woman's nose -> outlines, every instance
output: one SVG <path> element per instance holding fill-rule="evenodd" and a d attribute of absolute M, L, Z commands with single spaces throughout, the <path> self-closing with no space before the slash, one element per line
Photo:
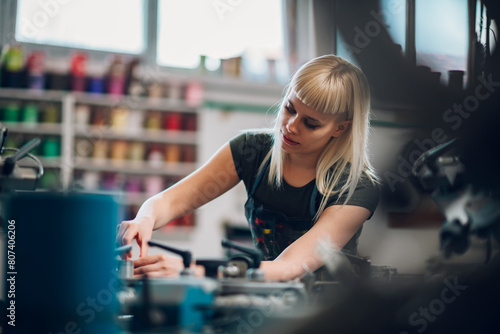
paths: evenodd
<path fill-rule="evenodd" d="M 297 115 L 295 115 L 289 118 L 286 126 L 287 130 L 291 133 L 297 133 L 297 125 L 298 119 Z"/>

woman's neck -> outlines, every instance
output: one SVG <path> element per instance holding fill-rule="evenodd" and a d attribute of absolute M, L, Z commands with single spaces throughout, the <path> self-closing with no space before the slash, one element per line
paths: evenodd
<path fill-rule="evenodd" d="M 296 187 L 300 187 L 304 186 L 316 178 L 316 161 L 310 161 L 303 159 L 288 156 L 284 161 L 283 170 L 283 177 L 287 184 Z"/>

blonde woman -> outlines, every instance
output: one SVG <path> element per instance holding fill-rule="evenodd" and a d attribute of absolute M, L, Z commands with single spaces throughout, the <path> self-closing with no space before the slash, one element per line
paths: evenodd
<path fill-rule="evenodd" d="M 135 274 L 152 276 L 177 275 L 182 265 L 180 259 L 166 255 L 147 256 L 148 247 L 147 242 L 152 237 L 152 231 L 216 198 L 243 180 L 248 194 L 245 211 L 255 245 L 265 254 L 261 266 L 267 279 L 288 280 L 301 276 L 306 269 L 313 270 L 320 268 L 323 264 L 315 249 L 319 240 L 326 237 L 338 248 L 351 253 L 357 253 L 357 242 L 363 223 L 371 217 L 378 203 L 377 178 L 367 156 L 367 143 L 369 128 L 370 95 L 367 81 L 361 70 L 338 56 L 327 55 L 313 59 L 302 66 L 293 77 L 278 111 L 273 130 L 249 131 L 235 137 L 218 150 L 206 164 L 180 182 L 147 200 L 141 207 L 135 219 L 121 224 L 117 240 L 122 244 L 129 244 L 136 238 L 141 249 L 140 258 L 135 261 Z"/>

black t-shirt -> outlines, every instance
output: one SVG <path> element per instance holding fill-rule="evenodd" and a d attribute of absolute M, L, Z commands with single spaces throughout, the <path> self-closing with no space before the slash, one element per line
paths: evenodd
<path fill-rule="evenodd" d="M 289 217 L 296 217 L 311 218 L 310 213 L 310 200 L 315 184 L 315 179 L 302 187 L 294 187 L 287 184 L 283 179 L 283 186 L 279 188 L 274 187 L 268 183 L 268 170 L 267 170 L 258 186 L 254 195 L 255 199 L 269 207 L 279 211 Z M 262 162 L 272 146 L 272 134 L 251 132 L 246 132 L 233 138 L 230 142 L 230 146 L 234 162 L 238 175 L 243 181 L 246 187 L 249 194 L 257 176 L 257 172 Z M 373 214 L 378 204 L 379 198 L 379 188 L 366 178 L 362 178 L 359 182 L 354 193 L 346 204 L 351 205 L 360 206 L 368 209 Z M 344 204 L 347 193 L 346 191 L 339 200 L 338 194 L 329 197 L 327 206 Z M 316 207 L 318 207 L 322 197 L 319 193 L 316 203 Z"/>

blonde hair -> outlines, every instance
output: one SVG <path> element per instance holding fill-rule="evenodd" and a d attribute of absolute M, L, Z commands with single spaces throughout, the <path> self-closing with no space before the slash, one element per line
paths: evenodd
<path fill-rule="evenodd" d="M 317 162 L 316 173 L 316 187 L 323 197 L 314 219 L 316 221 L 325 208 L 329 197 L 336 194 L 340 197 L 347 192 L 347 196 L 344 204 L 350 199 L 363 174 L 373 183 L 379 182 L 375 172 L 369 161 L 367 151 L 367 143 L 369 128 L 370 95 L 368 82 L 361 70 L 341 57 L 333 55 L 326 55 L 314 59 L 303 65 L 292 78 L 286 90 L 286 94 L 282 100 L 275 120 L 273 146 L 260 167 L 259 172 L 271 156 L 269 176 L 269 183 L 278 187 L 282 186 L 283 174 L 283 164 L 287 153 L 281 149 L 280 122 L 280 115 L 285 106 L 290 95 L 294 92 L 299 99 L 310 108 L 331 115 L 336 115 L 338 120 L 352 120 L 351 125 L 338 137 L 334 138 L 328 143 Z M 347 179 L 340 189 L 335 189 L 341 178 L 347 172 Z"/>

